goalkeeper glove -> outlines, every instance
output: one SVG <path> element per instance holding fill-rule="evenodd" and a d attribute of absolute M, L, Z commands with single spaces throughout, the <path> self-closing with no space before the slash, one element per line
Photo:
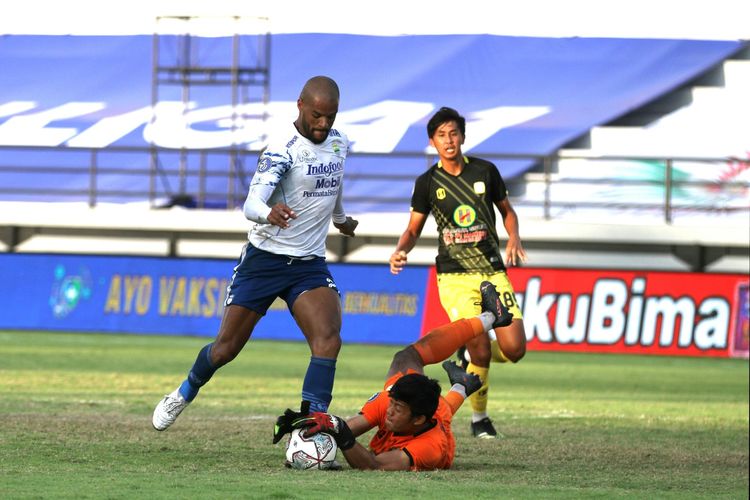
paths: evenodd
<path fill-rule="evenodd" d="M 296 412 L 288 408 L 284 413 L 277 418 L 274 429 L 273 444 L 278 443 L 284 435 L 291 432 L 293 428 L 293 422 L 298 419 L 307 416 L 309 413 L 310 401 L 302 401 L 300 411 Z"/>
<path fill-rule="evenodd" d="M 447 372 L 451 384 L 459 384 L 463 386 L 467 397 L 474 393 L 482 387 L 482 383 L 480 379 L 476 374 L 468 373 L 462 368 L 458 366 L 455 362 L 446 360 L 442 364 L 443 369 Z"/>
<path fill-rule="evenodd" d="M 341 450 L 347 450 L 354 446 L 356 442 L 354 435 L 345 421 L 340 417 L 326 413 L 320 412 L 314 412 L 307 416 L 295 420 L 292 425 L 293 428 L 305 428 L 303 434 L 305 437 L 322 432 L 331 435 Z"/>

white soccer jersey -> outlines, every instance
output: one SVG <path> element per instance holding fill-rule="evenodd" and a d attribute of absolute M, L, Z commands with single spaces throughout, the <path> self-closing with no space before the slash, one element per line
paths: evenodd
<path fill-rule="evenodd" d="M 325 243 L 332 216 L 341 196 L 345 160 L 349 150 L 349 142 L 347 136 L 334 129 L 330 130 L 327 138 L 322 144 L 315 144 L 299 134 L 292 124 L 288 136 L 281 141 L 271 141 L 261 155 L 249 189 L 248 199 L 253 196 L 262 198 L 272 189 L 270 197 L 264 201 L 269 208 L 279 202 L 287 204 L 298 217 L 289 221 L 289 227 L 285 229 L 269 224 L 258 223 L 248 233 L 250 243 L 257 248 L 273 253 L 298 257 L 313 255 L 325 257 Z M 338 220 L 345 214 L 339 207 Z"/>

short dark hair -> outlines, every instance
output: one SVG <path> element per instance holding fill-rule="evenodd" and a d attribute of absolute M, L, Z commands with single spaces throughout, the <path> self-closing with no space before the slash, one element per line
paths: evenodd
<path fill-rule="evenodd" d="M 428 138 L 432 138 L 439 127 L 446 122 L 455 121 L 460 129 L 461 134 L 465 136 L 465 126 L 466 122 L 465 118 L 458 113 L 455 109 L 448 107 L 441 107 L 432 117 L 429 121 L 427 127 Z"/>
<path fill-rule="evenodd" d="M 427 419 L 431 419 L 437 409 L 441 390 L 439 383 L 435 379 L 431 379 L 422 374 L 412 373 L 403 376 L 397 380 L 391 388 L 389 392 L 390 397 L 396 400 L 406 403 L 410 408 L 412 415 L 417 416 L 424 415 Z"/>

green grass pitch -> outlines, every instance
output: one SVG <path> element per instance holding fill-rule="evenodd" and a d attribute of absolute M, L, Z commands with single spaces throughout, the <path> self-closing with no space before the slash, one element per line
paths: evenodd
<path fill-rule="evenodd" d="M 390 473 L 353 471 L 294 471 L 283 468 L 284 444 L 271 445 L 274 418 L 286 408 L 298 406 L 300 388 L 309 355 L 306 343 L 251 341 L 236 360 L 219 371 L 172 428 L 159 434 L 150 426 L 151 413 L 158 400 L 182 381 L 201 346 L 211 340 L 205 338 L 0 331 L 0 498 L 151 499 L 306 498 L 459 498 L 748 498 L 748 360 L 531 352 L 518 365 L 492 365 L 489 411 L 504 438 L 493 441 L 475 441 L 469 434 L 470 409 L 467 403 L 453 419 L 458 448 L 452 471 Z M 332 412 L 344 416 L 354 414 L 371 394 L 380 388 L 395 346 L 344 345 L 339 359 Z M 447 386 L 447 378 L 438 366 L 430 366 L 427 373 Z"/>

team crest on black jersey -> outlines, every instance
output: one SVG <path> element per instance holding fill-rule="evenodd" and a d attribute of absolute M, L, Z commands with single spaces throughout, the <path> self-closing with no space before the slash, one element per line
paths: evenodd
<path fill-rule="evenodd" d="M 444 188 L 441 187 L 436 190 L 436 196 L 438 200 L 442 200 L 446 198 L 446 192 Z"/>
<path fill-rule="evenodd" d="M 482 181 L 478 181 L 473 184 L 473 186 L 474 192 L 479 195 L 485 194 L 486 190 L 486 186 L 484 182 Z"/>
<path fill-rule="evenodd" d="M 461 227 L 467 227 L 471 225 L 475 222 L 477 217 L 476 212 L 474 208 L 468 205 L 461 205 L 456 208 L 453 215 L 453 219 L 456 224 Z"/>

